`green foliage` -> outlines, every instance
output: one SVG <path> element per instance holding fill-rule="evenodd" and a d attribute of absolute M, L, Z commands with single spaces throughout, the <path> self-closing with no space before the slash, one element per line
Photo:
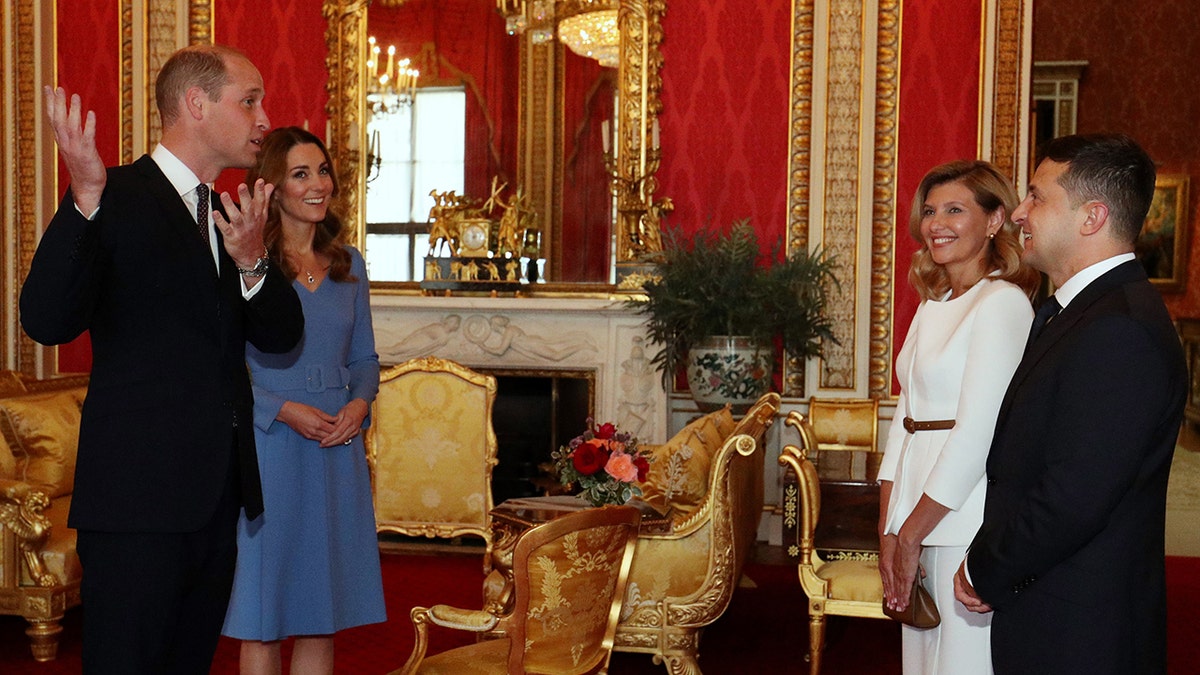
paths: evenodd
<path fill-rule="evenodd" d="M 656 270 L 661 279 L 644 284 L 645 297 L 628 300 L 630 306 L 646 316 L 650 340 L 661 347 L 652 360 L 666 381 L 685 362 L 690 346 L 699 339 L 721 335 L 749 336 L 767 345 L 779 337 L 789 357 L 802 358 L 821 354 L 823 340 L 835 341 L 826 309 L 828 284 L 836 284 L 833 262 L 820 251 L 783 258 L 778 239 L 764 257 L 755 230 L 743 219 L 724 231 L 706 229 L 689 238 L 676 227 L 664 232 L 664 249 Z"/>

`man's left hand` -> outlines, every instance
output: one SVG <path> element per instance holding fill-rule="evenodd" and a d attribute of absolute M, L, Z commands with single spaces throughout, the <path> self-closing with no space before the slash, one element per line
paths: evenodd
<path fill-rule="evenodd" d="M 260 178 L 256 181 L 252 194 L 247 186 L 243 184 L 238 185 L 238 195 L 239 203 L 235 203 L 227 191 L 220 194 L 220 198 L 228 215 L 228 219 L 215 210 L 212 214 L 213 222 L 222 235 L 225 249 L 238 266 L 250 270 L 264 253 L 263 231 L 274 186 Z"/>
<path fill-rule="evenodd" d="M 955 597 L 960 602 L 970 611 L 977 613 L 987 613 L 992 611 L 992 607 L 983 601 L 975 591 L 973 587 L 967 579 L 964 561 L 960 566 L 954 578 Z"/>

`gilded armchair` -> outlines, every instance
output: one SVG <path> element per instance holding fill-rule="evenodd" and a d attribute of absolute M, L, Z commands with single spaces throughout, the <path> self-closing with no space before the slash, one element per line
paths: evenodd
<path fill-rule="evenodd" d="M 81 406 L 86 390 L 86 376 L 41 381 L 24 380 L 11 371 L 0 371 L 0 613 L 24 616 L 34 658 L 40 662 L 55 659 L 64 611 L 80 604 L 81 567 L 76 552 L 76 534 L 66 524 L 71 499 Z"/>
<path fill-rule="evenodd" d="M 484 571 L 491 565 L 492 537 L 488 513 L 493 507 L 491 479 L 497 460 L 497 442 L 491 421 L 497 389 L 496 378 L 477 373 L 458 364 L 431 356 L 408 361 L 382 371 L 379 393 L 372 407 L 372 423 L 365 440 L 372 477 L 377 530 L 416 536 L 451 538 L 466 534 L 482 537 L 485 544 Z"/>
<path fill-rule="evenodd" d="M 616 651 L 647 653 L 674 674 L 699 674 L 698 654 L 701 631 L 725 612 L 757 536 L 757 529 L 763 508 L 764 434 L 773 422 L 781 402 L 777 393 L 765 394 L 736 425 L 727 409 L 705 415 L 687 426 L 664 445 L 652 449 L 655 457 L 645 487 L 647 501 L 669 512 L 672 530 L 664 534 L 644 533 L 639 536 L 615 644 Z"/>
<path fill-rule="evenodd" d="M 821 512 L 821 487 L 817 469 L 809 458 L 809 452 L 817 446 L 817 438 L 807 419 L 798 412 L 792 410 L 785 419 L 785 424 L 797 430 L 801 438 L 801 446 L 785 445 L 778 462 L 795 473 L 796 483 L 785 488 L 784 518 L 786 527 L 797 527 L 799 546 L 798 576 L 808 600 L 809 626 L 809 649 L 806 657 L 810 664 L 810 675 L 819 675 L 824 641 L 825 615 L 887 619 L 882 610 L 883 591 L 876 556 L 848 556 L 828 561 L 824 560 L 815 548 L 815 535 Z"/>
<path fill-rule="evenodd" d="M 392 674 L 408 675 L 444 673 L 502 675 L 509 673 L 554 673 L 560 675 L 607 672 L 616 623 L 628 575 L 641 516 L 637 508 L 610 506 L 573 512 L 521 533 L 513 552 L 513 599 L 511 612 L 495 614 L 481 610 L 469 610 L 440 605 L 411 611 L 416 637 L 413 653 L 404 667 Z M 475 632 L 489 639 L 426 657 L 430 624 Z"/>

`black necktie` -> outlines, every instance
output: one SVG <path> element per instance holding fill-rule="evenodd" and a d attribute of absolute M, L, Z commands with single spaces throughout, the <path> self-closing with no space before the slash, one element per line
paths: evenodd
<path fill-rule="evenodd" d="M 202 183 L 196 188 L 197 200 L 197 205 L 196 214 L 199 232 L 206 245 L 210 243 L 209 224 L 209 211 L 210 213 L 209 200 L 210 190 L 207 185 Z"/>
<path fill-rule="evenodd" d="M 1035 314 L 1025 349 L 1027 350 L 1051 318 L 1052 318 L 1063 308 L 1055 296 L 1052 295 L 1044 301 Z"/>

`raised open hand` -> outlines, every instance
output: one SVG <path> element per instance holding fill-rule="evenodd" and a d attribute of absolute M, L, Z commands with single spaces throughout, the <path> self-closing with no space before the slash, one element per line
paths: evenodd
<path fill-rule="evenodd" d="M 238 185 L 238 203 L 234 202 L 228 192 L 221 193 L 220 197 L 228 218 L 216 211 L 211 214 L 214 224 L 221 233 L 226 251 L 240 267 L 247 269 L 252 268 L 259 257 L 264 255 L 263 231 L 268 212 L 269 201 L 275 187 L 260 178 L 255 184 L 252 194 L 245 184 Z"/>
<path fill-rule="evenodd" d="M 94 110 L 83 113 L 81 100 L 78 94 L 72 95 L 68 103 L 65 88 L 45 86 L 44 91 L 45 106 L 61 156 L 70 175 L 72 192 L 77 207 L 85 214 L 90 214 L 99 204 L 107 179 L 106 171 L 95 144 L 96 120 Z"/>

